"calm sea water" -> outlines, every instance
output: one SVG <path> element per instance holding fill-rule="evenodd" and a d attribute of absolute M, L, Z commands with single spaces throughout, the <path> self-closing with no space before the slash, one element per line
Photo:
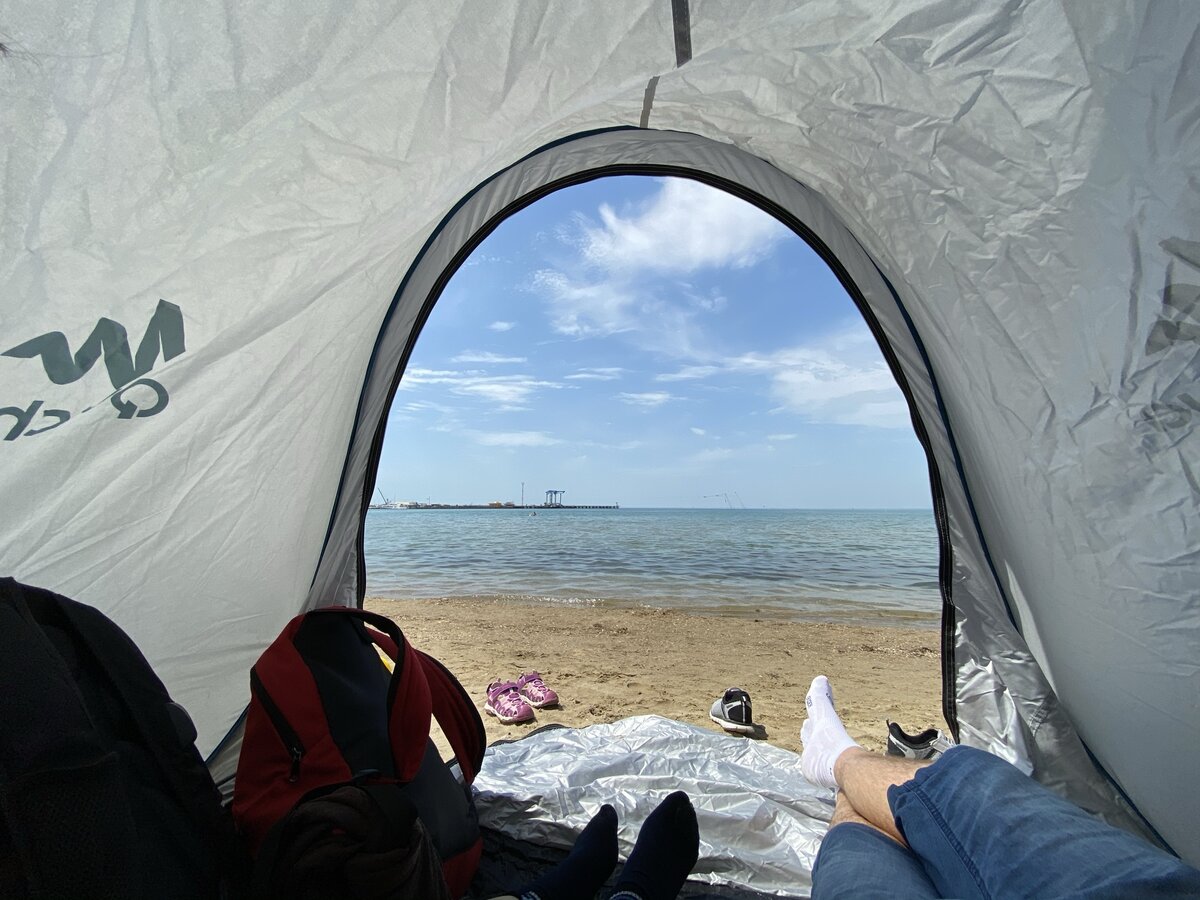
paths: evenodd
<path fill-rule="evenodd" d="M 578 605 L 672 607 L 734 616 L 936 624 L 939 614 L 936 531 L 931 511 L 719 510 L 641 509 L 601 510 L 488 510 L 371 510 L 366 527 L 367 594 L 371 596 L 398 598 L 484 597 L 506 601 Z"/>

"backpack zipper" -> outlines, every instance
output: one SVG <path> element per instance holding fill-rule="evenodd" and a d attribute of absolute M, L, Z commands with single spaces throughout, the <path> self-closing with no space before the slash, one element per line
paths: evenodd
<path fill-rule="evenodd" d="M 301 762 L 305 753 L 305 749 L 299 737 L 266 690 L 256 671 L 252 668 L 250 675 L 252 693 L 257 697 L 277 733 L 291 757 L 291 766 L 288 783 L 296 783 L 299 778 Z"/>

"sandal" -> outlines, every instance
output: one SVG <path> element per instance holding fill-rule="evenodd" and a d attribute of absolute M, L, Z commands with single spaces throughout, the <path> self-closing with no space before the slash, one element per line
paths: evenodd
<path fill-rule="evenodd" d="M 539 709 L 559 704 L 558 694 L 546 685 L 538 672 L 528 672 L 520 676 L 517 681 L 520 695 L 531 707 Z"/>
<path fill-rule="evenodd" d="M 517 682 L 496 682 L 490 683 L 487 689 L 487 700 L 485 704 L 485 711 L 496 718 L 503 724 L 516 724 L 532 720 L 535 714 L 529 704 L 521 697 Z"/>

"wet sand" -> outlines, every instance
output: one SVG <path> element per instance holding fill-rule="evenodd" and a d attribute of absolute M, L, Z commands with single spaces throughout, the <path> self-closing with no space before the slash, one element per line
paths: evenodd
<path fill-rule="evenodd" d="M 888 718 L 912 732 L 942 726 L 938 628 L 788 621 L 694 614 L 662 609 L 623 609 L 530 605 L 473 598 L 432 600 L 368 600 L 365 607 L 393 618 L 416 647 L 440 659 L 460 679 L 483 716 L 489 741 L 519 737 L 542 724 L 557 723 L 573 727 L 617 720 L 631 715 L 656 714 L 718 730 L 708 717 L 712 702 L 726 687 L 739 686 L 751 694 L 755 720 L 764 726 L 768 742 L 798 752 L 805 693 L 813 676 L 826 673 L 834 687 L 835 699 L 851 736 L 870 749 L 883 749 Z M 537 670 L 561 698 L 561 707 L 541 710 L 531 724 L 505 726 L 484 712 L 485 689 L 492 680 L 511 680 L 527 670 Z"/>

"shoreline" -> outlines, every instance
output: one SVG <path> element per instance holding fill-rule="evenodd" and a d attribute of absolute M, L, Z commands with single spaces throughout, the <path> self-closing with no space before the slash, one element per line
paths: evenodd
<path fill-rule="evenodd" d="M 850 735 L 868 749 L 882 750 L 886 741 L 886 720 L 897 721 L 910 733 L 930 727 L 945 728 L 941 712 L 940 633 L 936 627 L 778 619 L 772 616 L 733 616 L 701 610 L 536 603 L 466 597 L 415 600 L 370 597 L 364 607 L 397 621 L 413 645 L 441 661 L 459 678 L 484 720 L 488 742 L 518 738 L 547 723 L 578 727 L 644 714 L 655 714 L 720 731 L 708 716 L 712 703 L 727 687 L 738 686 L 751 693 L 755 721 L 765 726 L 767 742 L 798 753 L 805 693 L 812 676 L 826 674 L 833 684 L 837 704 Z M 539 710 L 531 723 L 505 726 L 483 711 L 487 684 L 536 669 L 561 698 L 560 707 Z M 448 749 L 440 735 L 434 735 L 444 755 Z"/>
<path fill-rule="evenodd" d="M 401 603 L 463 603 L 573 610 L 650 611 L 663 609 L 689 616 L 713 617 L 743 621 L 764 621 L 803 624 L 841 624 L 850 626 L 923 629 L 939 630 L 941 623 L 940 612 L 929 612 L 901 607 L 865 607 L 851 601 L 829 601 L 826 607 L 819 609 L 801 609 L 763 603 L 758 606 L 730 603 L 683 606 L 667 604 L 651 605 L 621 598 L 579 597 L 562 598 L 524 594 L 466 594 L 416 597 L 397 591 L 383 590 L 373 594 L 366 600 Z"/>

